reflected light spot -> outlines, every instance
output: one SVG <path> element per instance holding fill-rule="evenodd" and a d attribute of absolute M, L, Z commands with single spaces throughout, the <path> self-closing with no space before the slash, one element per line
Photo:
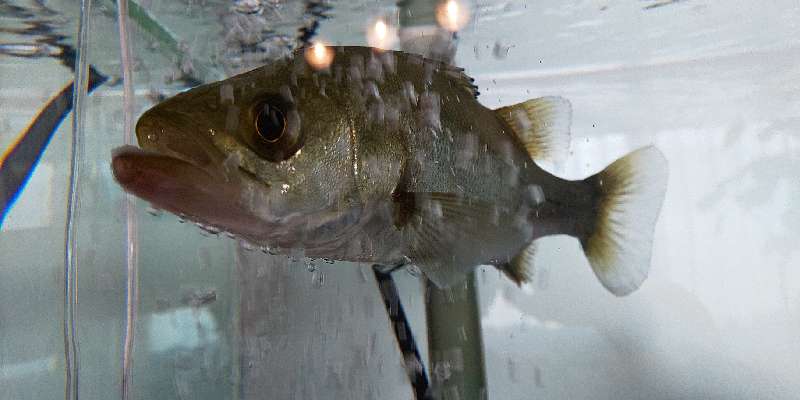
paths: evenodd
<path fill-rule="evenodd" d="M 314 45 L 306 50 L 305 55 L 307 61 L 313 68 L 318 70 L 328 68 L 332 62 L 334 57 L 334 51 L 320 42 L 316 42 Z"/>
<path fill-rule="evenodd" d="M 381 20 L 378 20 L 375 25 L 375 32 L 379 39 L 380 38 L 385 38 L 387 32 L 387 28 L 385 23 Z"/>
<path fill-rule="evenodd" d="M 470 12 L 468 6 L 457 0 L 448 0 L 438 5 L 436 12 L 436 19 L 440 26 L 448 31 L 455 32 L 463 28 L 468 21 Z"/>
<path fill-rule="evenodd" d="M 386 22 L 385 18 L 379 18 L 372 23 L 371 23 L 367 30 L 367 42 L 372 47 L 383 49 L 389 49 L 397 42 L 397 30 L 395 26 Z"/>

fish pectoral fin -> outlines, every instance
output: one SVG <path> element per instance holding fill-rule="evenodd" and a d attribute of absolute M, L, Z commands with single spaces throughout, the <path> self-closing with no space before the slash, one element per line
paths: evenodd
<path fill-rule="evenodd" d="M 532 242 L 527 246 L 509 262 L 496 267 L 512 281 L 519 286 L 530 281 L 534 272 L 534 260 L 537 246 L 536 242 Z"/>
<path fill-rule="evenodd" d="M 485 245 L 481 227 L 491 222 L 492 208 L 488 204 L 451 193 L 416 193 L 397 191 L 392 195 L 393 207 L 393 222 L 395 227 L 402 232 L 408 247 L 408 255 L 412 263 L 418 266 L 433 283 L 440 287 L 447 287 L 458 282 L 476 266 L 486 262 L 489 252 L 496 246 Z M 500 238 L 485 238 L 491 242 Z M 481 243 L 475 243 L 476 239 L 480 239 Z"/>
<path fill-rule="evenodd" d="M 559 162 L 565 158 L 568 153 L 570 143 L 571 105 L 569 101 L 561 97 L 549 96 L 528 100 L 524 102 L 496 109 L 495 113 L 511 127 L 514 135 L 524 146 L 532 159 Z"/>

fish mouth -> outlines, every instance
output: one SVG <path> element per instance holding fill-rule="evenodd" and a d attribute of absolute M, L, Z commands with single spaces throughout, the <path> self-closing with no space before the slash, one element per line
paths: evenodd
<path fill-rule="evenodd" d="M 390 214 L 383 207 L 375 205 L 337 209 L 309 210 L 301 211 L 287 207 L 280 190 L 260 182 L 241 169 L 232 172 L 206 165 L 201 166 L 181 158 L 133 146 L 122 146 L 112 152 L 111 169 L 115 180 L 128 192 L 151 203 L 155 207 L 183 217 L 189 220 L 224 231 L 251 242 L 281 249 L 304 248 L 308 257 L 326 257 L 338 249 L 347 247 L 362 231 L 366 224 L 378 214 Z"/>
<path fill-rule="evenodd" d="M 113 150 L 111 168 L 115 180 L 127 191 L 151 203 L 155 206 L 175 214 L 185 216 L 194 221 L 205 224 L 255 240 L 265 237 L 272 218 L 261 209 L 252 206 L 259 201 L 268 198 L 266 186 L 257 184 L 244 174 L 233 176 L 214 172 L 182 159 L 132 146 L 124 146 Z"/>

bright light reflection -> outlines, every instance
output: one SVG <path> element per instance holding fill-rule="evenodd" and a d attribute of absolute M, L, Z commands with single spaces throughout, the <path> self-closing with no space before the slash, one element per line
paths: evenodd
<path fill-rule="evenodd" d="M 436 19 L 440 26 L 448 31 L 455 32 L 463 28 L 468 23 L 470 11 L 467 5 L 457 0 L 448 0 L 438 5 L 436 12 Z"/>
<path fill-rule="evenodd" d="M 306 50 L 305 55 L 307 61 L 313 68 L 318 70 L 328 68 L 332 62 L 334 57 L 334 51 L 320 42 L 316 42 L 314 45 Z"/>
<path fill-rule="evenodd" d="M 397 42 L 397 29 L 391 24 L 387 23 L 384 18 L 379 18 L 367 28 L 367 42 L 372 47 L 383 49 L 390 49 Z"/>

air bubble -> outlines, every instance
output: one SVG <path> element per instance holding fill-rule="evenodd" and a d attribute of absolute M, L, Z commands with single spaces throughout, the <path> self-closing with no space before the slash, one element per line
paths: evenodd
<path fill-rule="evenodd" d="M 416 278 L 418 278 L 423 274 L 418 266 L 411 264 L 413 265 L 407 265 L 405 269 L 408 274 Z"/>
<path fill-rule="evenodd" d="M 306 267 L 308 271 L 313 273 L 314 272 L 317 270 L 317 267 L 315 263 L 315 261 L 316 260 L 308 258 L 310 259 L 306 259 Z"/>
<path fill-rule="evenodd" d="M 325 278 L 324 272 L 321 270 L 315 270 L 312 274 L 312 283 L 315 288 L 320 288 L 324 286 Z"/>

